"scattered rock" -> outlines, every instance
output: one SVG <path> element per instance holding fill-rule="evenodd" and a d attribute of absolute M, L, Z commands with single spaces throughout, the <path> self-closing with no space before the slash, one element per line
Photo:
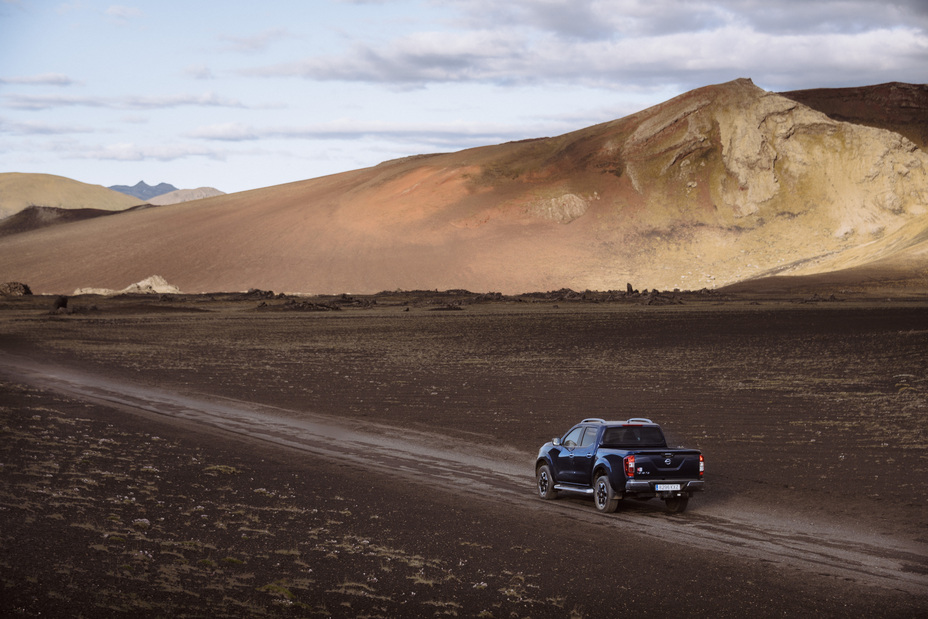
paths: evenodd
<path fill-rule="evenodd" d="M 340 311 L 341 309 L 337 304 L 317 303 L 301 301 L 291 299 L 282 304 L 276 305 L 270 305 L 263 301 L 257 306 L 257 310 L 268 311 L 297 311 L 308 312 L 331 311 Z"/>
<path fill-rule="evenodd" d="M 668 295 L 662 294 L 656 288 L 643 297 L 643 303 L 647 305 L 674 305 L 683 304 L 683 301 L 675 295 Z"/>
<path fill-rule="evenodd" d="M 802 300 L 801 303 L 807 303 L 830 302 L 836 302 L 843 301 L 843 299 L 838 298 L 833 294 L 826 298 L 822 296 L 817 293 L 815 293 L 810 297 Z"/>
<path fill-rule="evenodd" d="M 18 282 L 9 282 L 0 284 L 0 296 L 23 296 L 32 295 L 31 289 L 25 284 Z"/>
<path fill-rule="evenodd" d="M 245 296 L 256 298 L 273 299 L 275 296 L 275 292 L 268 290 L 264 290 L 253 288 L 248 290 Z"/>

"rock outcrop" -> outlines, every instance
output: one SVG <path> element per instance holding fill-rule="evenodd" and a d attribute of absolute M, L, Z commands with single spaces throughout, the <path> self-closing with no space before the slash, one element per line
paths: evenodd
<path fill-rule="evenodd" d="M 94 295 L 109 296 L 121 294 L 177 294 L 181 293 L 180 289 L 170 284 L 162 276 L 154 275 L 120 290 L 115 290 L 103 288 L 78 288 L 73 292 L 73 296 L 84 295 Z"/>

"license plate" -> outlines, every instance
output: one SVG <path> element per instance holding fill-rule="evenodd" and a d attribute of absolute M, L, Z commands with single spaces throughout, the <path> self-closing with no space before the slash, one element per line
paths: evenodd
<path fill-rule="evenodd" d="M 656 491 L 681 491 L 681 485 L 679 484 L 656 484 Z"/>

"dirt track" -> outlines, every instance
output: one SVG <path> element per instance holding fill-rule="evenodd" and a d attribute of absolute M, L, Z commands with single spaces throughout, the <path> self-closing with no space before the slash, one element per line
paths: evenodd
<path fill-rule="evenodd" d="M 350 596 L 354 606 L 300 607 L 307 613 L 357 615 L 359 597 L 368 601 L 365 610 L 428 616 L 442 610 L 467 616 L 484 607 L 493 616 L 600 616 L 603 612 L 684 609 L 691 614 L 778 616 L 811 609 L 830 617 L 856 612 L 913 617 L 928 608 L 928 542 L 926 538 L 925 341 L 924 307 L 705 307 L 684 309 L 472 307 L 452 315 L 384 307 L 338 314 L 258 317 L 241 306 L 212 306 L 212 314 L 101 309 L 95 315 L 51 318 L 6 312 L 4 347 L 28 358 L 0 354 L 0 369 L 11 385 L 28 384 L 52 390 L 128 427 L 171 424 L 182 442 L 252 440 L 236 457 L 308 458 L 320 479 L 349 478 L 345 493 L 364 512 L 366 499 L 396 492 L 408 525 L 384 526 L 407 540 L 407 552 L 445 562 L 474 561 L 497 566 L 493 574 L 521 574 L 522 587 L 544 589 L 546 595 L 511 596 L 506 587 L 431 583 L 429 593 L 442 592 L 443 606 L 408 605 L 397 590 Z M 682 442 L 707 452 L 710 488 L 680 517 L 667 516 L 657 503 L 625 505 L 616 517 L 599 516 L 586 500 L 539 501 L 532 493 L 532 449 L 582 415 L 621 417 L 615 411 L 649 412 Z M 304 583 L 297 599 L 317 601 L 338 597 L 334 589 Z M 470 518 L 494 522 L 473 540 L 454 524 Z M 454 505 L 444 521 L 433 518 L 438 505 Z M 879 418 L 890 419 L 894 427 L 879 434 Z M 428 539 L 447 535 L 442 551 Z M 332 499 L 315 495 L 320 507 Z"/>

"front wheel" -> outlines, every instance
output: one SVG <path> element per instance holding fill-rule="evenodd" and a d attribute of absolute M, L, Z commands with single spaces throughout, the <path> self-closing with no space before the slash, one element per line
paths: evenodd
<path fill-rule="evenodd" d="M 687 508 L 689 497 L 684 495 L 685 496 L 679 496 L 666 499 L 665 501 L 668 512 L 673 513 L 681 513 Z"/>
<path fill-rule="evenodd" d="M 549 465 L 545 464 L 537 468 L 536 475 L 536 479 L 539 496 L 543 499 L 549 500 L 557 498 L 557 491 L 554 487 L 554 480 Z"/>
<path fill-rule="evenodd" d="M 619 499 L 616 495 L 608 478 L 606 475 L 601 475 L 596 480 L 594 484 L 594 499 L 597 510 L 604 513 L 612 513 L 617 510 Z"/>

